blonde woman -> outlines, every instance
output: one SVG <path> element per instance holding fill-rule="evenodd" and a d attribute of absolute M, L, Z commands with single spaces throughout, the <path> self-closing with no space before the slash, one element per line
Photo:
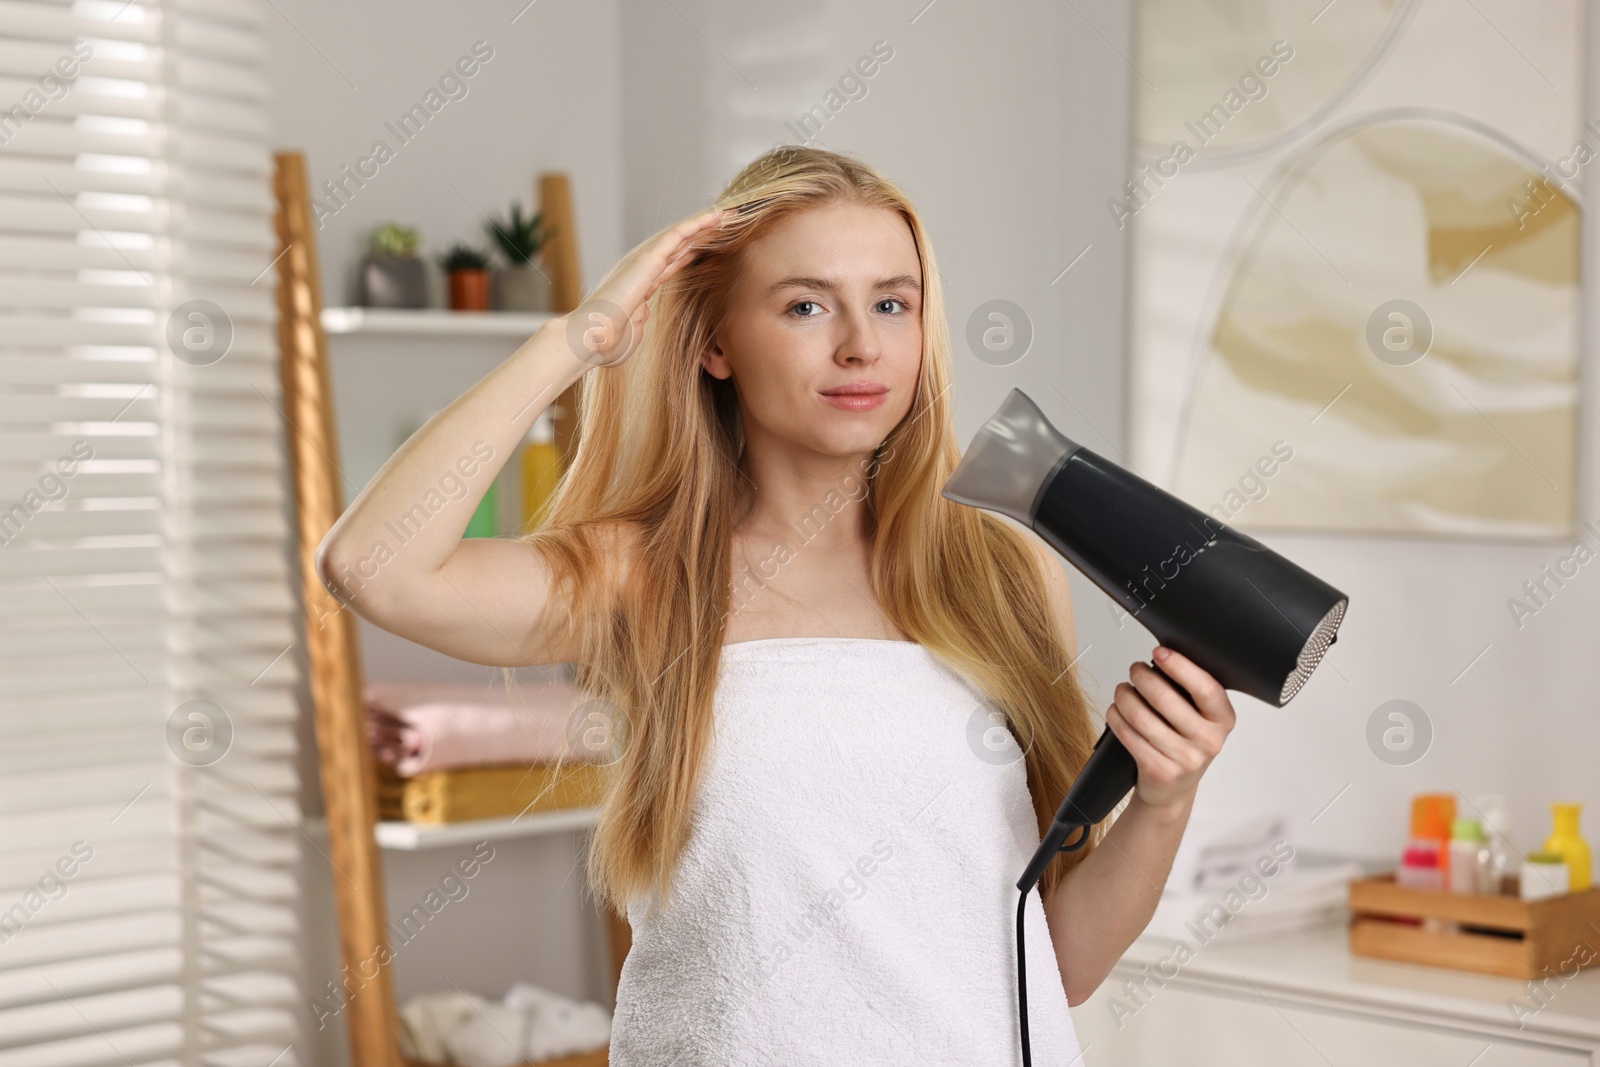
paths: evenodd
<path fill-rule="evenodd" d="M 619 260 L 575 313 L 557 318 L 408 439 L 346 511 L 319 549 L 322 576 L 353 609 L 383 628 L 466 661 L 508 667 L 571 662 L 584 703 L 576 733 L 610 778 L 587 858 L 594 892 L 630 920 L 634 940 L 620 977 L 610 1051 L 613 1066 L 1018 1062 L 1014 885 L 1099 733 L 1078 678 L 1069 588 L 1060 560 L 1032 533 L 991 513 L 946 501 L 938 492 L 961 458 L 951 422 L 951 352 L 934 253 L 916 211 L 898 187 L 850 156 L 794 146 L 763 154 L 734 178 L 709 211 L 664 229 Z M 1187 693 L 1136 663 L 1105 716 L 1138 763 L 1138 785 L 1126 808 L 1080 851 L 1056 858 L 1025 905 L 1033 1061 L 1065 1066 L 1080 1054 L 1068 1008 L 1089 996 L 1151 916 L 1203 774 L 1235 720 L 1227 694 L 1199 667 L 1173 652 L 1162 664 Z M 478 497 L 542 410 L 577 381 L 578 439 L 543 525 L 518 539 L 461 539 Z M 482 455 L 468 493 L 436 506 L 411 540 L 363 568 L 390 522 L 412 510 L 462 458 Z"/>

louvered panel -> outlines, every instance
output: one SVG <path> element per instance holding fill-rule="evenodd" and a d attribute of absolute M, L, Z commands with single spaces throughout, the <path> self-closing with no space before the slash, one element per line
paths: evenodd
<path fill-rule="evenodd" d="M 38 573 L 41 555 L 51 558 L 51 576 L 86 575 L 107 572 L 145 571 L 159 573 L 163 568 L 164 549 L 157 539 L 148 544 L 136 547 L 122 546 L 109 547 L 91 546 L 53 552 L 26 553 L 0 553 L 0 583 Z"/>
<path fill-rule="evenodd" d="M 0 158 L 0 667 L 9 682 L 0 696 L 0 885 L 25 886 L 77 840 L 96 846 L 66 895 L 35 914 L 0 950 L 0 1063 L 70 1067 L 194 1057 L 210 1065 L 298 1067 L 298 826 L 296 634 L 277 377 L 267 87 L 260 7 L 252 0 L 188 0 L 177 6 L 120 0 L 32 3 L 0 0 L 0 94 L 25 89 L 80 36 L 94 47 L 69 93 L 16 130 Z M 196 697 L 223 708 L 233 728 L 230 748 L 210 766 L 187 766 L 169 746 L 168 719 Z M 233 342 L 222 359 L 196 366 L 166 347 L 173 308 L 193 298 L 223 307 Z M 67 479 L 50 473 L 73 448 L 92 450 Z M 39 996 L 40 976 L 49 976 L 62 995 Z"/>
<path fill-rule="evenodd" d="M 102 1032 L 111 1029 L 178 1020 L 183 1004 L 182 991 L 176 984 L 123 990 L 40 1004 L 25 1012 L 0 1010 L 0 1050 L 24 1048 L 55 1040 Z"/>
<path fill-rule="evenodd" d="M 77 235 L 45 236 L 5 233 L 0 235 L 0 271 L 107 270 L 146 272 L 156 269 L 156 257 L 151 249 L 112 248 L 99 241 L 93 244 L 78 240 Z M 26 343 L 7 335 L 7 343 L 13 346 Z M 12 173 L 12 167 L 0 168 L 0 173 Z M 24 275 L 12 273 L 13 278 Z"/>
<path fill-rule="evenodd" d="M 0 4 L 0 24 L 10 36 L 39 39 L 69 41 L 77 37 L 118 39 L 154 43 L 158 38 L 161 12 L 152 5 L 143 3 L 130 5 L 123 0 L 82 0 L 69 6 L 8 0 Z"/>
<path fill-rule="evenodd" d="M 0 627 L 13 628 L 19 625 L 36 625 L 63 613 L 63 597 L 70 597 L 71 606 L 95 619 L 118 617 L 147 618 L 161 609 L 165 601 L 161 588 L 153 578 L 131 577 L 120 581 L 104 580 L 91 584 L 68 580 L 53 580 L 53 585 L 40 582 L 0 586 L 6 595 L 0 597 Z M 5 706 L 5 695 L 0 692 L 0 708 Z"/>
<path fill-rule="evenodd" d="M 152 211 L 116 210 L 105 207 L 106 199 L 97 193 L 83 190 L 70 197 L 59 195 L 47 185 L 42 184 L 32 196 L 21 192 L 9 192 L 0 196 L 0 218 L 8 219 L 7 228 L 14 232 L 68 234 L 76 235 L 88 230 L 91 236 L 136 234 L 141 242 L 150 240 L 161 224 Z M 113 236 L 110 243 L 117 244 Z"/>
<path fill-rule="evenodd" d="M 120 195 L 159 195 L 162 181 L 150 170 L 140 173 L 87 173 L 71 159 L 20 154 L 10 167 L 0 169 L 0 188 L 9 193 L 32 194 L 41 188 L 51 188 L 68 197 L 86 190 L 104 191 Z M 30 261 L 27 265 L 41 265 Z"/>
<path fill-rule="evenodd" d="M 29 508 L 35 502 L 28 494 L 36 491 L 42 499 L 58 498 L 50 505 L 43 506 L 21 525 L 21 536 L 6 522 L 10 509 L 0 514 L 4 542 L 15 544 L 18 551 L 70 548 L 75 539 L 149 533 L 161 529 L 154 514 L 160 510 L 160 487 L 157 477 L 126 474 L 97 475 L 84 470 L 86 464 L 80 463 L 72 475 L 70 466 L 57 462 L 62 488 L 52 488 L 56 483 L 43 474 L 28 479 L 24 473 L 14 472 L 0 479 L 0 492 Z M 73 459 L 68 448 L 66 459 Z"/>
<path fill-rule="evenodd" d="M 46 635 L 36 639 L 32 654 L 9 653 L 1 660 L 7 670 L 19 674 L 26 670 L 30 678 L 18 679 L 1 708 L 26 707 L 57 705 L 64 701 L 88 699 L 101 678 L 121 678 L 130 692 L 140 693 L 162 682 L 158 670 L 162 647 L 147 635 L 160 615 L 161 604 L 144 613 L 96 614 L 81 607 L 81 598 L 73 597 L 66 610 L 38 617 L 38 627 Z M 80 715 L 69 716 L 57 711 L 49 719 L 16 728 L 25 731 L 79 718 L 106 731 L 114 726 L 113 716 L 127 714 L 118 710 L 99 711 L 100 704 L 85 705 Z M 91 614 L 97 619 L 92 628 L 83 621 Z M 20 628 L 13 626 L 5 630 L 6 637 Z M 74 656 L 79 668 L 75 674 L 71 669 Z M 107 704 L 107 709 L 121 709 L 121 704 Z"/>
<path fill-rule="evenodd" d="M 19 279 L 10 284 L 11 298 L 19 306 L 34 310 L 70 309 L 87 303 L 97 307 L 157 307 L 160 298 L 146 282 L 139 281 L 135 273 L 130 284 L 106 284 L 70 277 L 39 277 Z"/>
<path fill-rule="evenodd" d="M 174 1021 L 150 1026 L 91 1031 L 85 1036 L 57 1042 L 50 1042 L 0 1053 L 0 1067 L 56 1067 L 67 1064 L 77 1067 L 125 1067 L 136 1058 L 140 1061 L 153 1061 L 177 1056 L 183 1048 L 181 1027 Z"/>
<path fill-rule="evenodd" d="M 270 179 L 270 156 L 263 152 L 259 141 L 249 141 L 217 135 L 203 130 L 174 130 L 170 131 L 167 147 L 167 157 L 176 163 L 189 165 L 201 172 L 225 171 L 246 173 L 259 172 L 265 181 Z"/>
<path fill-rule="evenodd" d="M 259 105 L 266 100 L 270 90 L 269 81 L 263 76 L 241 76 L 224 49 L 209 51 L 204 44 L 196 42 L 186 54 L 181 54 L 176 58 L 175 81 L 182 90 L 213 95 L 187 99 L 180 114 L 185 123 L 201 128 L 265 133 L 268 122 Z M 216 34 L 218 41 L 258 56 L 263 50 L 258 38 L 254 47 L 240 46 L 241 37 Z"/>
<path fill-rule="evenodd" d="M 35 1003 L 47 997 L 56 997 L 51 985 L 63 996 L 73 997 L 129 988 L 158 985 L 175 981 L 181 973 L 181 954 L 175 946 L 106 954 L 86 961 L 58 961 L 46 966 L 0 969 L 0 1009 Z"/>
<path fill-rule="evenodd" d="M 30 390 L 0 396 L 0 421 L 11 423 L 34 423 L 45 424 L 68 421 L 109 421 L 118 417 L 131 421 L 148 421 L 158 414 L 159 398 L 151 391 L 129 396 L 100 397 L 76 395 L 50 395 Z"/>
<path fill-rule="evenodd" d="M 31 119 L 5 148 L 7 155 L 75 161 L 90 164 L 82 167 L 85 174 L 109 173 L 97 164 L 103 165 L 114 159 L 132 159 L 157 164 L 165 157 L 167 134 L 163 126 L 143 120 L 136 125 L 152 127 L 148 132 L 133 136 L 119 132 L 129 124 L 127 119 L 116 119 L 103 108 L 95 108 L 92 116 L 79 115 L 58 117 L 55 111 L 43 111 Z"/>
<path fill-rule="evenodd" d="M 106 321 L 91 321 L 82 318 L 46 317 L 14 312 L 0 316 L 0 333 L 9 345 L 35 347 L 40 346 L 111 345 L 150 347 L 165 343 L 153 313 L 141 317 L 141 321 L 123 323 Z M 85 305 L 88 310 L 93 311 L 93 305 Z"/>
<path fill-rule="evenodd" d="M 50 68 L 62 54 L 61 46 L 51 41 L 37 40 L 16 37 L 0 40 L 0 76 L 22 80 L 33 86 L 42 72 Z"/>

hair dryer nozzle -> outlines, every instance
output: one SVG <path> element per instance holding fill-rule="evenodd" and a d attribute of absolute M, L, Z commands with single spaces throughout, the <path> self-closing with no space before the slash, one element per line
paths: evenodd
<path fill-rule="evenodd" d="M 1026 394 L 1014 388 L 997 413 L 985 423 L 941 492 L 948 499 L 1008 515 L 1035 532 L 1164 644 L 1199 664 L 1225 687 L 1281 707 L 1303 686 L 1334 639 L 1348 601 L 1339 591 L 1248 536 L 1059 433 Z"/>
<path fill-rule="evenodd" d="M 983 426 L 941 491 L 941 495 L 954 501 L 1003 513 L 1031 527 L 1037 498 L 1053 472 L 1079 445 L 1059 433 L 1026 394 L 1014 387 L 996 413 Z"/>

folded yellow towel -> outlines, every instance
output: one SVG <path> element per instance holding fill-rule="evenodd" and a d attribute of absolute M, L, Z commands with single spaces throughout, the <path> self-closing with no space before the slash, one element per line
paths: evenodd
<path fill-rule="evenodd" d="M 509 817 L 524 813 L 598 805 L 602 790 L 602 768 L 592 763 L 567 761 L 557 773 L 552 763 L 462 768 L 426 772 L 406 778 L 379 762 L 377 808 L 381 819 L 436 824 Z"/>

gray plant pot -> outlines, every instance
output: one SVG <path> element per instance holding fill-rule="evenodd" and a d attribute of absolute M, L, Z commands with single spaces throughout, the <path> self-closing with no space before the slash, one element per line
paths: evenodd
<path fill-rule="evenodd" d="M 499 269 L 494 273 L 494 306 L 497 311 L 544 312 L 550 308 L 550 282 L 538 266 L 525 264 L 514 267 Z"/>
<path fill-rule="evenodd" d="M 425 308 L 427 304 L 427 279 L 423 261 L 415 257 L 369 255 L 362 260 L 361 277 L 361 306 L 389 308 Z"/>

